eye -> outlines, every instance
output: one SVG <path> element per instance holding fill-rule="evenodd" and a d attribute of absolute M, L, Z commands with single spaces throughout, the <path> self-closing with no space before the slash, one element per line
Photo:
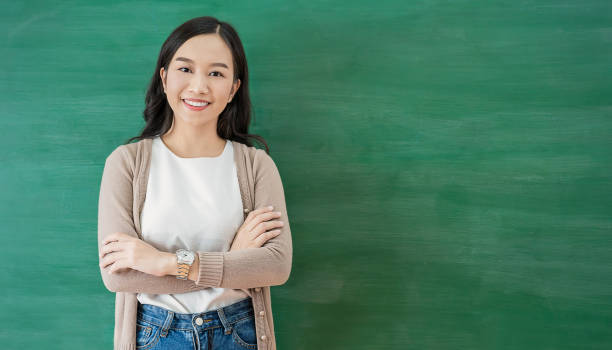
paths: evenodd
<path fill-rule="evenodd" d="M 211 71 L 211 74 L 214 73 L 220 74 L 218 76 L 224 77 L 223 76 L 223 74 L 221 72 L 217 71 L 213 71 L 212 73 Z M 180 71 L 185 72 L 187 71 L 183 71 L 183 69 L 190 70 L 190 69 L 186 67 L 182 67 L 178 69 Z"/>

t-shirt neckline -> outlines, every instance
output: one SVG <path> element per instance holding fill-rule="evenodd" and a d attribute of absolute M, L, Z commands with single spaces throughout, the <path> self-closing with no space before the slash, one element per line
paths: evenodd
<path fill-rule="evenodd" d="M 180 157 L 173 152 L 173 151 L 169 149 L 160 136 L 157 136 L 157 141 L 165 151 L 169 153 L 173 158 L 178 159 L 183 161 L 200 160 L 218 160 L 224 157 L 226 153 L 227 153 L 230 146 L 230 140 L 226 138 L 226 143 L 223 150 L 221 154 L 215 157 Z"/>

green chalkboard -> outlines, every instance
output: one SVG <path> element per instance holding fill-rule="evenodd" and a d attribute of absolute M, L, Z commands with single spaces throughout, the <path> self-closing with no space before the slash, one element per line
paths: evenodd
<path fill-rule="evenodd" d="M 3 2 L 0 87 L 2 164 L 0 174 L 2 199 L 0 259 L 1 291 L 0 345 L 4 349 L 112 349 L 115 296 L 104 288 L 99 272 L 97 252 L 97 203 L 104 160 L 117 145 L 141 132 L 145 92 L 163 41 L 174 28 L 192 17 L 212 15 L 236 26 L 247 52 L 255 117 L 251 131 L 265 138 L 283 179 L 294 245 L 293 268 L 288 283 L 271 288 L 278 349 L 521 349 L 612 349 L 612 2 L 600 0 L 484 1 L 310 1 L 138 1 L 37 1 Z"/>

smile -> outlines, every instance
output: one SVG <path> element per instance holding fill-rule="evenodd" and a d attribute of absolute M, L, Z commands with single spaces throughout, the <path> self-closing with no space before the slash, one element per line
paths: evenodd
<path fill-rule="evenodd" d="M 205 109 L 211 103 L 205 102 L 198 102 L 186 100 L 183 99 L 182 101 L 185 106 L 191 110 L 193 110 L 200 111 Z"/>

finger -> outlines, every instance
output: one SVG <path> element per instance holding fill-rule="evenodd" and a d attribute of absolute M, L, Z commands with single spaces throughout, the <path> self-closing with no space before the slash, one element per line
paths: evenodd
<path fill-rule="evenodd" d="M 271 230 L 273 231 L 268 231 L 258 236 L 254 241 L 257 245 L 259 247 L 263 246 L 267 241 L 274 237 L 278 236 L 281 232 L 281 230 Z"/>
<path fill-rule="evenodd" d="M 254 218 L 260 214 L 268 212 L 273 210 L 273 207 L 271 206 L 263 206 L 265 207 L 261 207 L 250 212 L 245 220 L 245 222 L 250 221 Z"/>
<path fill-rule="evenodd" d="M 108 242 L 116 240 L 115 239 L 115 234 L 113 233 L 111 234 L 110 234 L 103 239 L 102 244 L 103 245 L 107 244 Z"/>
<path fill-rule="evenodd" d="M 250 233 L 251 240 L 255 241 L 256 240 L 261 236 L 266 234 L 269 231 L 278 227 L 278 224 L 274 224 L 277 222 L 272 221 L 270 222 L 265 222 L 260 224 L 256 227 Z M 267 240 L 265 237 L 263 239 Z"/>
<path fill-rule="evenodd" d="M 117 258 L 117 253 L 108 253 L 100 262 L 100 267 L 104 269 L 105 268 L 106 268 L 113 263 L 114 263 Z"/>
<path fill-rule="evenodd" d="M 118 232 L 114 232 L 109 235 L 103 240 L 103 244 L 107 244 L 111 242 L 113 242 L 120 241 L 122 233 Z"/>
<path fill-rule="evenodd" d="M 100 262 L 100 266 L 103 268 L 107 268 L 108 266 L 113 264 L 120 260 L 125 260 L 125 257 L 122 250 L 118 251 L 107 253 L 105 256 Z"/>
<path fill-rule="evenodd" d="M 121 260 L 118 260 L 111 265 L 109 269 L 109 273 L 112 274 L 120 271 L 123 266 L 124 268 L 123 260 L 119 259 Z"/>
<path fill-rule="evenodd" d="M 104 258 L 104 256 L 110 253 L 114 252 L 118 252 L 122 250 L 121 244 L 116 241 L 112 241 L 114 242 L 110 242 L 102 247 L 100 255 L 100 258 Z"/>
<path fill-rule="evenodd" d="M 258 215 L 258 218 L 262 220 L 263 221 L 268 221 L 277 218 L 281 217 L 281 212 L 279 211 L 271 211 L 269 212 L 263 213 Z"/>
<path fill-rule="evenodd" d="M 134 237 L 130 235 L 122 232 L 115 232 L 110 235 L 106 237 L 104 241 L 106 244 L 112 242 L 119 242 L 126 241 Z"/>
<path fill-rule="evenodd" d="M 259 224 L 255 227 L 254 231 L 257 231 L 259 235 L 263 232 L 276 228 L 279 228 L 285 225 L 282 223 L 284 222 L 277 220 L 274 221 L 269 221 L 263 222 Z"/>
<path fill-rule="evenodd" d="M 107 244 L 105 243 L 101 248 L 99 254 L 99 258 L 101 258 L 101 259 L 105 257 L 105 255 L 113 251 L 109 249 L 109 246 L 112 244 Z"/>
<path fill-rule="evenodd" d="M 247 230 L 251 230 L 261 223 L 267 221 L 277 218 L 281 216 L 280 212 L 272 211 L 268 211 L 270 212 L 264 212 L 257 215 L 250 222 L 246 224 L 245 228 L 247 228 Z"/>

